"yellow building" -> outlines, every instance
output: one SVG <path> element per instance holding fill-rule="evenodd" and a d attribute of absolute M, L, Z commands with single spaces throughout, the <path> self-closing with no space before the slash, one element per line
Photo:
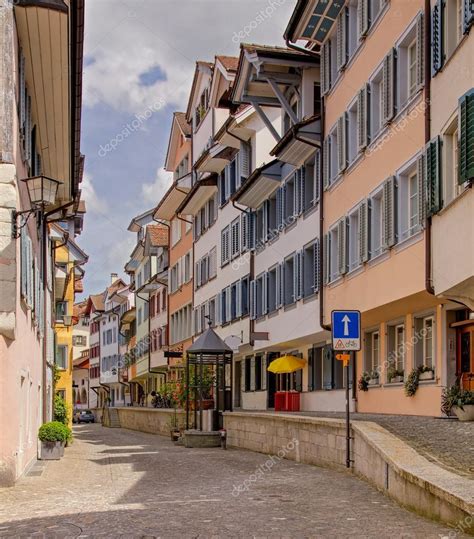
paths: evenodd
<path fill-rule="evenodd" d="M 87 262 L 88 257 L 69 236 L 69 229 L 55 224 L 52 228 L 56 234 L 56 242 L 53 248 L 55 265 L 54 270 L 54 295 L 55 301 L 54 305 L 55 365 L 59 375 L 55 387 L 55 394 L 60 394 L 66 402 L 69 414 L 69 421 L 72 425 L 73 399 L 73 315 L 73 310 L 75 299 L 75 294 L 82 291 L 82 284 L 81 279 L 84 272 L 81 266 Z"/>

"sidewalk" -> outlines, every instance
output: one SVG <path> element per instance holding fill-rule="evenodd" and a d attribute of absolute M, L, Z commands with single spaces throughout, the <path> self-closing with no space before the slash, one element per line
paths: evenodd
<path fill-rule="evenodd" d="M 352 413 L 350 419 L 375 422 L 403 440 L 430 461 L 456 474 L 474 479 L 474 422 L 460 422 L 455 419 L 446 419 L 416 416 Z M 306 415 L 314 417 L 345 418 L 345 413 L 315 412 L 297 412 L 296 415 Z"/>

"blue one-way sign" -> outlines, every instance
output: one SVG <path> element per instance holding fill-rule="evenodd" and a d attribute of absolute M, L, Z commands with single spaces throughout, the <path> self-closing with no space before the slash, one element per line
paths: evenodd
<path fill-rule="evenodd" d="M 333 349 L 340 351 L 357 351 L 361 349 L 361 319 L 359 311 L 344 311 L 332 311 L 332 333 Z"/>

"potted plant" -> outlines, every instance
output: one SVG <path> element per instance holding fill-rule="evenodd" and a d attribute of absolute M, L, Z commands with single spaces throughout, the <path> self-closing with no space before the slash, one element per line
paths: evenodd
<path fill-rule="evenodd" d="M 419 372 L 419 379 L 420 381 L 429 380 L 433 380 L 434 378 L 434 369 L 431 367 L 425 366 L 421 366 L 418 368 Z"/>
<path fill-rule="evenodd" d="M 170 433 L 171 441 L 176 442 L 180 438 L 181 434 L 177 415 L 177 410 L 175 406 L 172 416 L 169 418 L 168 423 L 170 429 Z"/>
<path fill-rule="evenodd" d="M 52 422 L 46 423 L 41 426 L 38 433 L 38 437 L 41 443 L 40 450 L 40 460 L 59 460 L 63 453 L 65 444 L 67 439 L 67 435 L 64 424 L 53 420 Z"/>
<path fill-rule="evenodd" d="M 358 389 L 365 392 L 368 391 L 371 378 L 369 373 L 364 371 L 358 381 Z"/>
<path fill-rule="evenodd" d="M 369 383 L 369 385 L 378 385 L 379 383 L 379 372 L 378 370 L 374 370 L 369 373 L 370 378 Z"/>
<path fill-rule="evenodd" d="M 460 421 L 474 421 L 474 391 L 464 390 L 460 388 L 459 384 L 456 384 L 448 388 L 443 389 L 442 398 L 442 404 L 441 408 L 442 412 L 449 416 L 452 410 Z"/>
<path fill-rule="evenodd" d="M 403 382 L 404 378 L 404 372 L 402 369 L 398 369 L 394 366 L 393 365 L 388 368 L 387 373 L 387 378 L 389 383 L 398 383 Z"/>

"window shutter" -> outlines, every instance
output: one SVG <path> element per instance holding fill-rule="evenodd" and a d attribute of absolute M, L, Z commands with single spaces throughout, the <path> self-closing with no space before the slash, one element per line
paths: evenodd
<path fill-rule="evenodd" d="M 21 229 L 20 243 L 21 253 L 21 294 L 24 300 L 27 301 L 27 274 L 28 276 L 27 267 L 27 237 L 26 226 L 24 226 L 24 217 L 22 215 L 21 220 L 21 226 L 23 226 Z"/>
<path fill-rule="evenodd" d="M 27 304 L 32 310 L 34 301 L 34 291 L 33 287 L 34 283 L 33 266 L 33 255 L 32 244 L 31 240 L 29 236 L 27 236 Z"/>
<path fill-rule="evenodd" d="M 330 237 L 329 233 L 324 235 L 324 242 L 323 249 L 322 258 L 324 262 L 324 283 L 327 284 L 330 282 L 331 276 L 331 266 L 330 262 L 331 258 L 330 245 Z"/>
<path fill-rule="evenodd" d="M 359 38 L 364 37 L 367 33 L 369 29 L 369 0 L 359 0 L 357 8 L 358 16 L 358 28 Z"/>
<path fill-rule="evenodd" d="M 23 135 L 26 115 L 26 109 L 25 105 L 26 99 L 25 71 L 25 57 L 20 49 L 19 68 L 19 93 L 20 107 L 19 111 L 20 117 L 20 130 Z"/>
<path fill-rule="evenodd" d="M 385 181 L 383 187 L 383 236 L 383 245 L 384 249 L 390 249 L 396 242 L 395 218 L 396 212 L 396 192 L 395 177 L 392 176 Z"/>
<path fill-rule="evenodd" d="M 230 165 L 227 165 L 225 168 L 225 200 L 227 201 L 229 198 L 231 194 L 230 179 Z"/>
<path fill-rule="evenodd" d="M 347 113 L 344 113 L 337 121 L 337 138 L 338 160 L 338 172 L 340 173 L 344 171 L 347 165 L 346 141 Z"/>
<path fill-rule="evenodd" d="M 285 226 L 289 224 L 286 219 L 286 215 L 288 210 L 286 197 L 287 187 L 285 183 L 281 188 L 282 192 L 282 197 L 281 195 L 282 201 L 282 222 L 281 224 Z"/>
<path fill-rule="evenodd" d="M 339 220 L 338 225 L 338 261 L 339 265 L 338 269 L 340 275 L 344 275 L 347 271 L 347 240 L 346 242 L 347 234 L 347 227 L 346 218 L 344 217 Z"/>
<path fill-rule="evenodd" d="M 472 89 L 461 98 L 459 102 L 459 151 L 458 182 L 460 184 L 474 179 L 474 89 Z"/>
<path fill-rule="evenodd" d="M 435 76 L 442 67 L 444 62 L 443 37 L 443 28 L 444 24 L 443 9 L 443 0 L 437 0 L 433 8 L 431 15 L 431 70 L 432 76 Z"/>
<path fill-rule="evenodd" d="M 248 215 L 248 238 L 249 246 L 250 250 L 255 248 L 256 240 L 255 236 L 256 232 L 255 221 L 255 214 L 252 210 Z"/>
<path fill-rule="evenodd" d="M 237 183 L 238 187 L 249 175 L 250 171 L 250 147 L 249 143 L 242 143 L 240 148 L 239 157 L 239 173 L 240 171 L 239 178 Z"/>
<path fill-rule="evenodd" d="M 306 209 L 305 206 L 305 190 L 306 174 L 306 170 L 305 166 L 304 166 L 300 168 L 299 173 L 299 214 L 301 214 Z"/>
<path fill-rule="evenodd" d="M 236 316 L 241 318 L 242 314 L 242 281 L 238 281 L 236 285 Z"/>
<path fill-rule="evenodd" d="M 283 195 L 282 188 L 279 188 L 276 193 L 276 224 L 277 228 L 280 227 L 283 221 L 282 202 L 282 197 Z"/>
<path fill-rule="evenodd" d="M 426 200 L 427 186 L 425 170 L 425 162 L 424 155 L 422 155 L 417 158 L 417 173 L 418 195 L 418 225 L 423 226 L 425 222 L 426 214 Z"/>
<path fill-rule="evenodd" d="M 313 282 L 312 285 L 313 290 L 315 293 L 319 292 L 320 286 L 319 277 L 320 273 L 319 272 L 321 260 L 320 255 L 320 242 L 318 238 L 314 244 L 313 250 L 312 273 Z"/>
<path fill-rule="evenodd" d="M 283 275 L 282 264 L 278 264 L 276 267 L 275 292 L 276 302 L 276 308 L 279 309 L 282 305 L 282 299 Z"/>
<path fill-rule="evenodd" d="M 301 299 L 302 295 L 302 275 L 303 271 L 302 256 L 302 251 L 297 251 L 294 256 L 293 274 L 294 282 L 294 301 Z"/>
<path fill-rule="evenodd" d="M 248 235 L 249 233 L 249 229 L 248 225 L 249 215 L 246 211 L 241 214 L 241 248 L 242 252 L 244 252 L 249 249 L 249 239 Z"/>
<path fill-rule="evenodd" d="M 195 287 L 198 288 L 201 284 L 201 266 L 200 261 L 199 261 L 195 263 Z M 178 286 L 177 285 L 177 278 L 175 278 L 175 285 L 174 289 L 177 290 Z M 176 271 L 175 274 L 176 276 Z"/>
<path fill-rule="evenodd" d="M 424 81 L 424 20 L 423 15 L 424 14 L 420 13 L 417 18 L 416 25 L 416 47 L 417 69 L 417 84 L 420 89 L 423 85 Z"/>
<path fill-rule="evenodd" d="M 314 390 L 313 379 L 313 361 L 314 363 L 313 356 L 313 348 L 309 348 L 311 349 L 308 349 L 308 391 L 312 391 Z"/>
<path fill-rule="evenodd" d="M 26 98 L 26 109 L 25 114 L 26 112 L 25 127 L 25 159 L 29 167 L 31 164 L 31 152 L 32 148 L 31 139 L 32 124 L 31 113 L 31 97 L 27 95 Z"/>
<path fill-rule="evenodd" d="M 321 92 L 323 96 L 328 93 L 331 85 L 330 76 L 330 42 L 328 41 L 322 45 L 321 50 L 320 78 L 321 80 Z"/>
<path fill-rule="evenodd" d="M 266 358 L 267 357 L 263 356 L 261 362 L 262 371 L 261 376 L 261 389 L 266 391 L 267 387 L 267 375 L 266 362 Z"/>
<path fill-rule="evenodd" d="M 268 272 L 265 272 L 262 279 L 262 314 L 265 315 L 268 313 L 268 283 L 269 277 Z"/>
<path fill-rule="evenodd" d="M 256 318 L 256 282 L 257 281 L 254 280 L 250 281 L 250 298 L 249 296 L 250 310 L 249 308 L 250 319 L 253 320 Z"/>
<path fill-rule="evenodd" d="M 364 200 L 359 207 L 358 213 L 359 223 L 359 261 L 361 264 L 367 262 L 369 257 L 369 220 L 368 201 Z"/>
<path fill-rule="evenodd" d="M 314 197 L 313 202 L 317 202 L 320 200 L 321 180 L 321 154 L 319 150 L 315 153 L 314 170 Z"/>
<path fill-rule="evenodd" d="M 468 33 L 470 28 L 474 22 L 474 4 L 473 0 L 462 0 L 463 2 L 462 10 L 463 10 L 463 29 L 464 35 Z"/>
<path fill-rule="evenodd" d="M 212 278 L 216 276 L 217 274 L 217 251 L 216 247 L 213 247 L 210 252 L 209 257 L 209 277 Z"/>
<path fill-rule="evenodd" d="M 337 19 L 336 26 L 336 66 L 338 71 L 342 71 L 347 63 L 347 8 L 343 8 Z"/>
<path fill-rule="evenodd" d="M 441 175 L 440 171 L 441 167 L 441 146 L 440 137 L 436 137 L 426 145 L 425 156 L 426 191 L 427 205 L 426 203 L 427 212 L 427 216 L 432 216 L 440 210 L 442 206 L 441 193 Z"/>
<path fill-rule="evenodd" d="M 323 190 L 327 190 L 329 186 L 330 169 L 329 164 L 329 140 L 327 137 L 323 142 L 323 165 L 322 169 L 323 183 Z"/>
<path fill-rule="evenodd" d="M 361 151 L 367 146 L 368 142 L 368 109 L 369 111 L 368 102 L 368 85 L 366 85 L 358 92 L 357 107 L 358 137 L 358 150 Z"/>
<path fill-rule="evenodd" d="M 395 78 L 394 74 L 395 70 L 396 51 L 393 48 L 384 59 L 383 64 L 383 86 L 382 90 L 383 94 L 382 99 L 383 106 L 382 115 L 383 123 L 385 124 L 391 121 L 395 112 L 395 101 L 394 96 Z"/>
<path fill-rule="evenodd" d="M 215 318 L 216 316 L 215 325 L 219 327 L 222 323 L 222 314 L 221 316 L 222 301 L 221 292 L 219 292 L 216 297 L 215 302 Z"/>

